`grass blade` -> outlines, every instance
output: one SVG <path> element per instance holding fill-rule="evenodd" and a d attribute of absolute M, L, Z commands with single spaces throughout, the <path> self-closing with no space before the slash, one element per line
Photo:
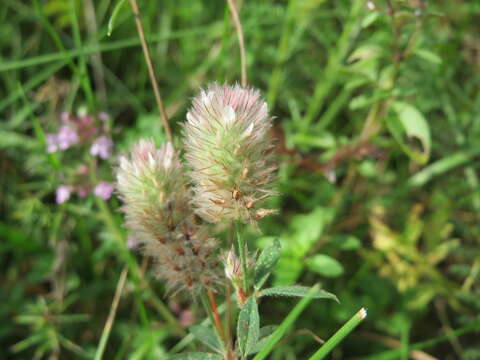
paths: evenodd
<path fill-rule="evenodd" d="M 100 342 L 95 355 L 95 360 L 99 360 L 102 359 L 103 354 L 111 331 L 115 317 L 117 309 L 123 290 L 126 280 L 128 272 L 127 268 L 124 268 L 120 276 L 112 304 L 109 315 L 105 324 L 101 337 Z"/>
<path fill-rule="evenodd" d="M 330 352 L 334 348 L 352 331 L 366 318 L 367 314 L 365 308 L 362 308 L 346 323 L 324 344 L 320 348 L 316 353 L 309 358 L 309 360 L 320 360 L 325 358 Z"/>
<path fill-rule="evenodd" d="M 319 286 L 317 285 L 312 287 L 307 296 L 297 303 L 297 304 L 288 315 L 281 324 L 274 332 L 271 336 L 270 339 L 263 349 L 252 359 L 254 360 L 261 360 L 266 358 L 270 354 L 274 347 L 277 343 L 283 336 L 288 329 L 296 320 L 300 315 L 313 298 L 314 294 L 319 290 Z"/>
<path fill-rule="evenodd" d="M 113 29 L 115 25 L 115 22 L 119 14 L 121 9 L 122 9 L 124 4 L 125 4 L 125 0 L 120 0 L 116 5 L 108 22 L 108 25 L 107 36 L 111 36 Z"/>

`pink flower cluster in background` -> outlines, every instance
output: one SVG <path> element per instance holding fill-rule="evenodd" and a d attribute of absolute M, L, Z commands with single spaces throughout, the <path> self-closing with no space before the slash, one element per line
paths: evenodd
<path fill-rule="evenodd" d="M 105 136 L 101 136 L 95 140 L 92 145 L 90 149 L 90 153 L 91 155 L 100 157 L 102 159 L 106 159 L 110 157 L 111 155 L 113 144 L 112 140 Z"/>
<path fill-rule="evenodd" d="M 65 150 L 78 143 L 79 139 L 78 135 L 75 130 L 71 127 L 67 125 L 61 126 L 56 134 L 46 134 L 47 142 L 47 152 L 51 153 L 55 152 L 59 150 Z"/>
<path fill-rule="evenodd" d="M 106 123 L 110 116 L 105 112 L 99 113 L 96 117 L 88 114 L 85 109 L 81 109 L 76 116 L 66 112 L 62 112 L 60 116 L 60 125 L 55 133 L 50 133 L 46 135 L 47 145 L 46 153 L 53 153 L 59 151 L 64 151 L 76 145 L 80 151 L 87 151 L 92 156 L 104 160 L 109 159 L 112 155 L 113 145 L 113 141 L 109 138 Z M 56 200 L 57 204 L 62 204 L 69 200 L 74 193 L 81 198 L 85 198 L 90 193 L 107 201 L 111 197 L 114 187 L 112 183 L 102 180 L 95 184 L 91 184 L 91 178 L 89 175 L 90 168 L 85 165 L 80 165 L 78 169 L 73 172 L 73 176 L 69 177 L 67 184 L 60 185 L 56 190 Z M 97 166 L 98 162 L 94 162 L 92 166 Z"/>

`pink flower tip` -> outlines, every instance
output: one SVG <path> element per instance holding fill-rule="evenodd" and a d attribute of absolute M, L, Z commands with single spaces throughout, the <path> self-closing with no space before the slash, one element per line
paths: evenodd
<path fill-rule="evenodd" d="M 103 159 L 108 159 L 111 155 L 113 144 L 112 140 L 105 136 L 101 136 L 95 140 L 90 149 L 90 154 L 94 156 L 98 156 Z"/>
<path fill-rule="evenodd" d="M 61 121 L 67 123 L 65 122 L 69 122 L 71 118 L 70 119 L 70 114 L 67 112 L 62 112 L 60 115 L 60 117 Z"/>
<path fill-rule="evenodd" d="M 95 188 L 94 191 L 94 195 L 99 197 L 105 200 L 108 200 L 111 196 L 114 189 L 114 187 L 112 183 L 101 181 L 103 182 L 98 183 Z"/>
<path fill-rule="evenodd" d="M 56 200 L 57 204 L 61 204 L 69 200 L 72 191 L 72 187 L 67 185 L 60 185 L 56 190 Z"/>

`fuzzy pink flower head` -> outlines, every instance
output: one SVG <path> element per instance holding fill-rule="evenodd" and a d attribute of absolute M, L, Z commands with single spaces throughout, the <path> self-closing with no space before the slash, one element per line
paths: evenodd
<path fill-rule="evenodd" d="M 114 187 L 112 183 L 102 181 L 95 186 L 94 191 L 94 195 L 103 199 L 106 200 L 110 199 L 112 193 L 114 189 Z"/>
<path fill-rule="evenodd" d="M 172 144 L 168 143 L 157 149 L 152 141 L 142 140 L 133 146 L 130 156 L 120 156 L 117 172 L 117 189 L 124 204 L 122 210 L 126 217 L 126 227 L 138 238 L 144 252 L 155 260 L 157 265 L 156 270 L 158 276 L 166 281 L 168 289 L 179 291 L 187 289 L 194 293 L 206 286 L 210 286 L 216 279 L 215 264 L 211 255 L 214 251 L 216 243 L 196 223 L 189 203 L 191 194 L 187 187 L 187 181 L 178 155 L 174 150 Z"/>
<path fill-rule="evenodd" d="M 266 102 L 261 99 L 258 91 L 251 88 L 243 88 L 238 85 L 233 86 L 213 84 L 193 99 L 193 104 L 187 115 L 187 121 L 184 128 L 186 157 L 193 170 L 190 174 L 195 194 L 193 202 L 196 206 L 198 215 L 210 222 L 231 221 L 237 220 L 254 223 L 260 218 L 272 212 L 271 210 L 257 208 L 258 202 L 274 194 L 271 188 L 275 166 L 271 159 L 272 142 L 269 133 L 272 123 Z"/>
<path fill-rule="evenodd" d="M 69 200 L 71 196 L 72 190 L 73 190 L 72 186 L 64 185 L 60 185 L 56 190 L 56 200 L 57 204 L 61 204 Z"/>
<path fill-rule="evenodd" d="M 90 154 L 94 156 L 97 156 L 103 159 L 107 159 L 111 156 L 113 144 L 112 140 L 105 136 L 101 136 L 95 140 L 90 149 Z"/>

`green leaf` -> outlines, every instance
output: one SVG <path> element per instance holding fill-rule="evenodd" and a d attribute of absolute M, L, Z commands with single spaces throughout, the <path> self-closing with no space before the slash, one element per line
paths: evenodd
<path fill-rule="evenodd" d="M 310 270 L 315 272 L 323 276 L 328 277 L 337 277 L 343 274 L 344 270 L 342 265 L 338 261 L 327 255 L 319 254 L 312 257 L 307 260 L 307 265 Z"/>
<path fill-rule="evenodd" d="M 0 138 L 3 140 L 0 144 L 0 148 L 12 148 L 17 147 L 31 150 L 35 148 L 37 143 L 34 139 L 28 136 L 11 131 L 6 131 L 0 130 Z"/>
<path fill-rule="evenodd" d="M 351 62 L 363 60 L 373 58 L 380 57 L 383 53 L 384 52 L 380 46 L 376 44 L 372 44 L 368 43 L 367 44 L 357 47 L 348 58 L 347 62 Z"/>
<path fill-rule="evenodd" d="M 169 360 L 223 360 L 223 356 L 217 354 L 200 352 L 192 352 L 188 353 L 185 353 L 169 357 Z"/>
<path fill-rule="evenodd" d="M 262 290 L 259 294 L 259 296 L 277 296 L 300 297 L 304 297 L 308 295 L 306 294 L 311 294 L 310 291 L 312 288 L 304 286 L 296 285 L 290 286 L 279 286 L 266 289 Z M 313 293 L 312 298 L 315 299 L 330 299 L 334 300 L 338 302 L 337 297 L 333 294 L 319 288 Z"/>
<path fill-rule="evenodd" d="M 295 216 L 291 222 L 291 234 L 282 237 L 282 242 L 285 246 L 285 252 L 293 257 L 302 258 L 318 240 L 324 229 L 334 218 L 334 209 L 323 207 L 318 207 L 308 214 Z"/>
<path fill-rule="evenodd" d="M 221 351 L 221 347 L 219 343 L 216 335 L 210 327 L 201 325 L 197 325 L 189 328 L 190 333 L 194 335 L 197 339 L 215 351 Z"/>
<path fill-rule="evenodd" d="M 124 0 L 119 0 L 116 5 L 108 22 L 108 26 L 107 35 L 110 36 L 111 36 L 113 29 L 115 25 L 115 22 L 122 8 L 126 1 Z"/>
<path fill-rule="evenodd" d="M 421 164 L 428 162 L 431 146 L 431 142 L 430 129 L 428 123 L 420 112 L 412 105 L 402 102 L 395 102 L 392 104 L 393 116 L 388 117 L 387 122 L 387 126 L 389 130 L 401 147 L 403 151 L 415 161 Z M 409 142 L 416 139 L 422 144 L 422 149 L 419 149 Z"/>
<path fill-rule="evenodd" d="M 255 296 L 251 296 L 241 310 L 239 315 L 237 327 L 237 332 L 238 344 L 240 352 L 244 357 L 251 351 L 257 342 L 259 338 L 260 330 L 260 322 L 258 310 L 258 307 Z"/>
<path fill-rule="evenodd" d="M 423 59 L 424 60 L 429 62 L 435 65 L 439 65 L 443 62 L 440 56 L 428 50 L 424 49 L 417 49 L 413 51 L 413 54 Z"/>
<path fill-rule="evenodd" d="M 301 259 L 287 255 L 280 258 L 276 267 L 275 268 L 275 278 L 274 282 L 273 282 L 275 286 L 280 285 L 286 285 L 291 284 L 296 282 L 301 274 L 304 268 L 304 263 Z"/>
<path fill-rule="evenodd" d="M 275 239 L 272 244 L 263 250 L 258 259 L 255 268 L 254 273 L 254 277 L 255 289 L 260 289 L 268 278 L 273 268 L 277 262 L 280 256 L 281 245 L 277 238 Z"/>
<path fill-rule="evenodd" d="M 310 302 L 314 294 L 318 290 L 318 286 L 314 286 L 306 297 L 299 301 L 295 307 L 291 310 L 287 317 L 283 320 L 281 324 L 273 333 L 269 338 L 266 344 L 254 358 L 253 360 L 262 360 L 266 358 L 271 352 L 276 344 L 283 336 L 288 329 L 296 320 Z"/>
<path fill-rule="evenodd" d="M 334 244 L 340 249 L 343 250 L 355 250 L 361 247 L 361 242 L 357 237 L 350 235 L 342 235 L 341 234 L 334 236 L 331 241 Z"/>
<path fill-rule="evenodd" d="M 260 335 L 259 340 L 252 349 L 249 353 L 248 355 L 252 355 L 258 353 L 267 343 L 270 339 L 273 333 L 278 327 L 279 326 L 271 325 L 267 325 L 269 326 L 262 327 L 260 330 Z"/>

